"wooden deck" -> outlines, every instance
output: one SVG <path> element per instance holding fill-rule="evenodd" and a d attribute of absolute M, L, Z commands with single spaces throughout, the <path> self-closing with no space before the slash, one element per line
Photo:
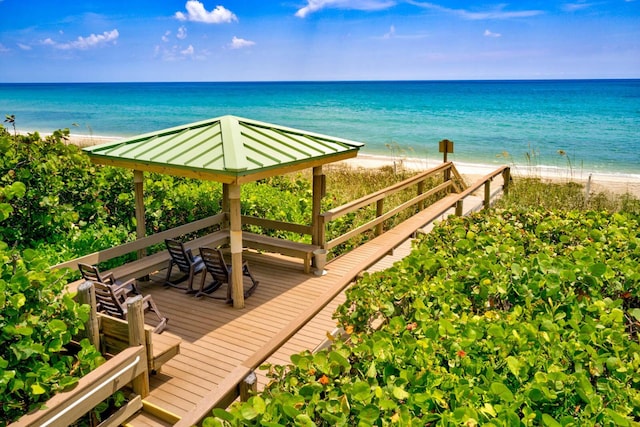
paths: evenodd
<path fill-rule="evenodd" d="M 161 372 L 151 377 L 151 392 L 146 400 L 181 417 L 196 406 L 198 402 L 236 367 L 251 356 L 337 282 L 344 281 L 344 275 L 353 275 L 355 271 L 384 269 L 410 252 L 410 239 L 401 238 L 392 231 L 327 264 L 327 274 L 321 277 L 304 273 L 302 260 L 271 254 L 260 254 L 247 250 L 244 255 L 260 284 L 254 295 L 247 299 L 245 309 L 236 310 L 220 301 L 207 298 L 198 299 L 173 288 L 165 288 L 153 280 L 139 283 L 142 292 L 151 294 L 165 316 L 170 319 L 165 334 L 174 334 L 182 339 L 180 354 L 165 364 Z M 303 350 L 316 348 L 337 325 L 331 316 L 337 306 L 344 301 L 344 293 L 340 292 L 337 297 L 282 347 L 267 360 L 272 363 L 288 364 L 290 355 Z M 130 426 L 171 426 L 144 412 L 129 421 Z M 418 218 L 405 223 L 404 227 L 416 230 L 427 225 Z M 258 370 L 258 389 L 263 387 L 267 379 L 263 371 Z M 476 208 L 481 199 L 468 200 L 466 211 Z M 160 272 L 157 277 L 164 277 L 164 272 Z M 196 284 L 201 279 L 197 275 Z M 222 293 L 225 289 L 216 291 Z"/>

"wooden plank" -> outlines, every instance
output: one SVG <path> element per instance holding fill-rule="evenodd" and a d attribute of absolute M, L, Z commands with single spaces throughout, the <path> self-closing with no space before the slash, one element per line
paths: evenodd
<path fill-rule="evenodd" d="M 97 427 L 116 427 L 118 426 L 133 415 L 142 408 L 142 398 L 138 395 L 132 399 L 105 420 L 100 423 Z"/>
<path fill-rule="evenodd" d="M 311 226 L 268 219 L 251 216 L 242 215 L 242 225 L 253 225 L 268 229 L 287 231 L 300 234 L 309 235 L 311 234 L 312 230 Z"/>

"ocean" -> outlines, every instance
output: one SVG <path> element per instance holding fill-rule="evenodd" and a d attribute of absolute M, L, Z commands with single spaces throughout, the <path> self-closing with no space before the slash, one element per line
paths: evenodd
<path fill-rule="evenodd" d="M 447 139 L 454 141 L 454 151 L 448 159 L 458 162 L 481 165 L 508 165 L 527 170 L 557 171 L 583 177 L 593 174 L 617 175 L 640 181 L 640 80 L 631 80 L 445 81 L 306 82 L 166 83 L 0 84 L 0 114 L 15 115 L 17 130 L 47 132 L 68 127 L 74 135 L 125 137 L 228 114 L 364 142 L 363 154 L 381 155 L 397 159 L 414 158 L 431 167 L 443 159 L 438 150 L 438 140 Z"/>

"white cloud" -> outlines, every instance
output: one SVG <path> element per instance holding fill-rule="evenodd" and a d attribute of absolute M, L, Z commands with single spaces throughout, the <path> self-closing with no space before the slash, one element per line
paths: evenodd
<path fill-rule="evenodd" d="M 57 49 L 66 50 L 77 49 L 84 50 L 106 44 L 112 42 L 115 44 L 119 36 L 119 30 L 115 29 L 111 31 L 106 31 L 102 34 L 92 34 L 87 37 L 80 36 L 74 41 L 66 43 L 59 43 L 49 38 L 42 41 L 42 44 L 49 45 Z"/>
<path fill-rule="evenodd" d="M 9 52 L 9 49 L 5 47 L 1 42 L 0 45 L 0 53 L 5 52 Z"/>
<path fill-rule="evenodd" d="M 591 7 L 594 4 L 590 3 L 567 3 L 562 6 L 563 10 L 567 12 L 573 12 Z"/>
<path fill-rule="evenodd" d="M 477 12 L 464 9 L 454 9 L 445 7 L 432 3 L 408 0 L 407 3 L 423 8 L 456 15 L 464 19 L 471 20 L 510 19 L 537 16 L 543 14 L 544 12 L 540 10 L 505 11 L 506 4 L 501 4 L 497 6 L 492 10 L 478 11 Z"/>
<path fill-rule="evenodd" d="M 237 16 L 227 9 L 220 5 L 216 6 L 216 8 L 210 12 L 206 10 L 203 4 L 197 0 L 188 0 L 185 6 L 187 14 L 179 11 L 174 15 L 178 20 L 185 21 L 200 22 L 210 24 L 230 23 L 238 20 Z"/>
<path fill-rule="evenodd" d="M 178 39 L 183 40 L 187 37 L 187 31 L 185 27 L 184 26 L 180 26 L 178 30 L 176 36 Z"/>
<path fill-rule="evenodd" d="M 33 49 L 32 48 L 30 45 L 29 45 L 21 43 L 17 43 L 18 47 L 22 50 L 28 51 Z"/>
<path fill-rule="evenodd" d="M 367 11 L 383 10 L 395 6 L 398 2 L 391 0 L 307 0 L 307 5 L 296 12 L 295 16 L 302 18 L 304 18 L 312 13 L 319 11 L 326 8 L 332 8 L 347 9 Z"/>
<path fill-rule="evenodd" d="M 168 62 L 179 61 L 183 61 L 188 59 L 199 60 L 206 59 L 209 53 L 205 50 L 198 49 L 197 53 L 193 45 L 189 44 L 186 48 L 176 45 L 169 46 L 165 45 L 156 45 L 154 48 L 154 56 Z"/>
<path fill-rule="evenodd" d="M 171 31 L 167 30 L 161 38 L 163 42 L 167 42 L 169 41 L 169 37 L 171 33 Z"/>
<path fill-rule="evenodd" d="M 232 41 L 229 46 L 232 49 L 239 49 L 249 47 L 255 45 L 254 41 L 247 40 L 233 36 Z"/>
<path fill-rule="evenodd" d="M 503 35 L 499 33 L 495 33 L 487 29 L 486 29 L 483 34 L 486 38 L 487 37 L 497 38 L 502 36 Z"/>
<path fill-rule="evenodd" d="M 394 25 L 391 25 L 391 26 L 388 32 L 383 35 L 384 40 L 385 39 L 389 39 L 395 36 L 396 31 Z"/>

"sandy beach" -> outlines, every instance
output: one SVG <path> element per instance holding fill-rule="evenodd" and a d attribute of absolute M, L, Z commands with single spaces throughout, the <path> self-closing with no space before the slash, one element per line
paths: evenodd
<path fill-rule="evenodd" d="M 640 199 L 640 170 L 637 177 L 633 176 L 608 174 L 571 173 L 566 170 L 558 171 L 512 167 L 511 172 L 514 177 L 533 177 L 552 182 L 575 182 L 585 186 L 589 185 L 591 192 L 608 192 L 616 194 L 630 194 Z M 387 166 L 394 167 L 399 167 L 411 170 L 423 170 L 437 165 L 438 161 L 428 161 L 421 159 L 413 159 L 409 158 L 395 159 L 390 157 L 367 154 L 360 154 L 355 158 L 340 162 L 354 168 L 378 168 Z M 457 169 L 468 182 L 472 182 L 496 169 L 496 165 L 488 165 L 454 162 Z M 71 134 L 69 142 L 81 146 L 92 146 L 116 141 L 124 138 L 116 137 Z"/>

